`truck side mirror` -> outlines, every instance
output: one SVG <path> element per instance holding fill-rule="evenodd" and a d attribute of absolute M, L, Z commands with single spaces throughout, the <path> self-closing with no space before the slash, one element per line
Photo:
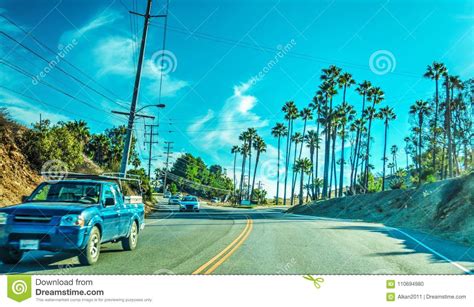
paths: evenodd
<path fill-rule="evenodd" d="M 28 200 L 29 196 L 25 195 L 21 197 L 22 204 L 23 203 L 28 202 Z"/>
<path fill-rule="evenodd" d="M 114 206 L 115 206 L 115 199 L 111 197 L 110 198 L 106 198 L 105 201 L 105 207 Z"/>

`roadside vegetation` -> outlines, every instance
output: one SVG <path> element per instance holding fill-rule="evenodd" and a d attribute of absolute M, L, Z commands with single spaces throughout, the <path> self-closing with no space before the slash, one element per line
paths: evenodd
<path fill-rule="evenodd" d="M 4 155 L 14 152 L 23 157 L 21 161 L 28 168 L 23 172 L 31 174 L 25 176 L 32 179 L 22 182 L 28 185 L 21 191 L 31 191 L 41 178 L 37 175 L 42 171 L 61 171 L 91 173 L 118 172 L 121 158 L 125 133 L 125 127 L 121 126 L 108 129 L 101 133 L 92 134 L 87 124 L 83 121 L 58 122 L 52 125 L 48 119 L 32 124 L 31 128 L 24 127 L 10 118 L 7 109 L 3 108 L 0 111 L 0 137 L 2 148 L 11 148 Z M 140 176 L 146 202 L 151 200 L 152 187 L 144 169 L 140 167 L 141 163 L 134 145 L 131 155 L 131 162 L 133 169 L 129 170 L 129 174 L 134 174 Z M 18 179 L 15 174 L 19 170 L 12 170 L 12 174 L 5 174 L 5 179 L 2 175 L 1 191 L 9 185 L 8 181 L 14 181 Z M 54 164 L 50 170 L 47 166 L 49 161 L 59 161 L 58 164 Z M 17 201 L 23 194 L 15 196 L 17 198 L 5 197 L 9 201 Z M 15 164 L 19 161 L 11 161 L 7 164 Z M 137 143 L 135 138 L 133 144 Z"/>
<path fill-rule="evenodd" d="M 275 124 L 271 132 L 277 140 L 278 158 L 275 203 L 286 205 L 305 202 L 359 194 L 373 193 L 390 189 L 401 189 L 467 174 L 472 170 L 473 163 L 472 136 L 472 103 L 474 95 L 474 79 L 463 81 L 457 76 L 450 73 L 443 63 L 435 62 L 428 66 L 423 76 L 433 83 L 434 93 L 425 100 L 413 101 L 410 107 L 410 134 L 403 138 L 406 165 L 402 166 L 398 162 L 400 150 L 394 139 L 390 138 L 389 129 L 397 117 L 393 107 L 384 103 L 385 95 L 384 90 L 367 80 L 357 83 L 351 74 L 334 65 L 323 69 L 320 77 L 321 83 L 318 87 L 311 103 L 299 110 L 294 101 L 287 101 L 282 108 L 284 121 Z M 249 128 L 240 135 L 241 144 L 234 146 L 230 151 L 234 158 L 233 195 L 236 203 L 246 199 L 257 201 L 254 191 L 254 184 L 260 153 L 264 154 L 265 143 L 254 128 Z M 353 89 L 360 97 L 361 108 L 357 109 L 346 100 L 347 92 Z M 383 144 L 383 157 L 374 157 L 373 150 L 375 141 L 378 146 Z M 374 128 L 384 130 L 384 139 L 373 140 Z M 382 168 L 376 170 L 374 164 L 377 159 L 382 160 Z M 236 178 L 236 166 L 241 163 L 240 178 Z M 316 124 L 316 130 L 307 130 L 308 123 Z M 303 146 L 308 147 L 309 156 L 303 156 Z M 302 127 L 299 131 L 295 126 Z M 253 177 L 251 171 L 254 166 Z"/>
<path fill-rule="evenodd" d="M 225 173 L 221 165 L 212 165 L 208 166 L 200 157 L 196 157 L 189 153 L 185 153 L 177 158 L 168 172 L 167 177 L 167 182 L 168 190 L 173 194 L 180 192 L 185 192 L 189 194 L 210 199 L 216 197 L 223 200 L 227 195 L 230 195 L 232 188 L 232 181 Z M 164 178 L 165 170 L 159 168 L 155 170 L 155 178 Z"/>

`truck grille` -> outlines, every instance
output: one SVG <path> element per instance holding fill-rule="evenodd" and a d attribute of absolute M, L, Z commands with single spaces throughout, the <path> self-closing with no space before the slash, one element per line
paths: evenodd
<path fill-rule="evenodd" d="M 51 221 L 51 217 L 33 216 L 26 216 L 18 215 L 14 217 L 14 221 L 16 222 L 29 223 L 48 223 Z"/>

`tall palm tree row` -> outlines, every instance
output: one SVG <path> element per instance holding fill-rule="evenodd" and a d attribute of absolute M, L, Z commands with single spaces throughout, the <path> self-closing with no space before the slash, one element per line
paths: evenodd
<path fill-rule="evenodd" d="M 282 108 L 286 122 L 275 124 L 270 133 L 277 141 L 277 160 L 276 201 L 277 205 L 281 193 L 280 184 L 280 162 L 284 167 L 283 204 L 287 205 L 287 199 L 292 206 L 295 198 L 298 194 L 298 203 L 302 203 L 306 192 L 306 199 L 316 200 L 320 198 L 341 197 L 345 194 L 366 193 L 381 185 L 372 182 L 381 182 L 382 190 L 386 190 L 387 170 L 388 166 L 390 176 L 401 176 L 398 158 L 398 148 L 390 138 L 389 131 L 390 125 L 397 117 L 393 108 L 386 105 L 379 107 L 385 100 L 385 92 L 367 80 L 358 83 L 354 91 L 360 96 L 361 108 L 356 110 L 348 101 L 352 99 L 349 92 L 356 83 L 351 74 L 334 65 L 323 69 L 320 78 L 321 82 L 310 104 L 299 110 L 294 101 L 287 101 Z M 420 182 L 432 174 L 438 178 L 445 178 L 459 175 L 472 164 L 472 148 L 470 142 L 473 136 L 469 102 L 474 82 L 465 83 L 457 76 L 448 74 L 448 70 L 443 63 L 435 62 L 428 66 L 424 76 L 435 81 L 434 101 L 417 100 L 410 108 L 409 112 L 415 120 L 412 135 L 403 139 L 406 162 L 406 171 Z M 242 156 L 242 171 L 240 175 L 240 200 L 245 196 L 253 200 L 257 175 L 262 153 L 266 151 L 266 144 L 254 128 L 249 128 L 240 135 L 241 145 L 231 149 L 234 156 L 234 191 L 237 190 L 236 166 L 238 154 Z M 378 166 L 372 160 L 379 161 L 374 155 L 374 131 L 378 126 L 378 118 L 383 126 L 382 172 L 378 179 L 372 172 Z M 411 168 L 410 158 L 416 169 Z M 304 153 L 303 146 L 309 150 Z M 299 193 L 295 190 L 299 184 Z M 320 177 L 320 162 L 322 173 Z"/>

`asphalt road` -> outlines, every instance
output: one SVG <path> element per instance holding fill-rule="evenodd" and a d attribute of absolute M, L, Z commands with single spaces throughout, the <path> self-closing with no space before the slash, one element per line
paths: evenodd
<path fill-rule="evenodd" d="M 63 274 L 306 274 L 461 274 L 474 273 L 474 249 L 418 233 L 384 227 L 383 225 L 336 219 L 326 219 L 302 215 L 286 214 L 282 208 L 262 209 L 238 209 L 203 206 L 199 213 L 190 213 L 179 212 L 177 206 L 158 205 L 158 210 L 147 219 L 145 229 L 141 232 L 137 249 L 130 252 L 123 251 L 120 244 L 103 244 L 99 262 L 93 266 L 81 266 L 74 255 L 60 253 L 28 252 L 17 266 L 0 265 L 0 273 Z"/>

